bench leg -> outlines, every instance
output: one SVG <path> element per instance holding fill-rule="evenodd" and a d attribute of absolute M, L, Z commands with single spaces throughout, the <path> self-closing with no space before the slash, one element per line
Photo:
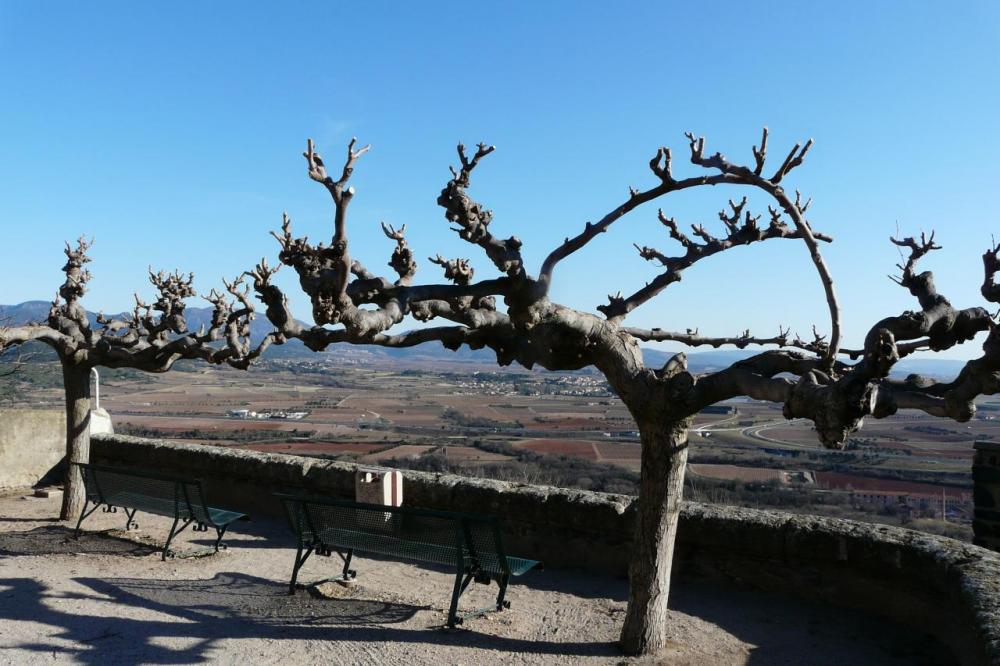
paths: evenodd
<path fill-rule="evenodd" d="M 504 575 L 498 580 L 499 590 L 496 609 L 499 611 L 510 607 L 510 602 L 505 600 L 505 596 L 509 580 L 509 575 Z"/>
<path fill-rule="evenodd" d="M 187 519 L 178 530 L 177 526 L 180 520 L 178 515 L 174 520 L 163 550 L 162 559 L 164 562 L 170 554 L 172 557 L 173 553 L 170 549 L 170 544 L 175 536 L 176 536 L 182 532 L 191 524 L 192 519 Z"/>
<path fill-rule="evenodd" d="M 456 574 L 449 612 L 447 626 L 453 629 L 456 625 L 461 623 L 461 619 L 457 617 L 458 600 L 461 592 L 463 573 L 460 569 L 456 573 Z"/>
<path fill-rule="evenodd" d="M 474 578 L 474 574 L 470 572 L 468 573 L 458 570 L 456 574 L 455 582 L 450 606 L 447 626 L 452 629 L 458 624 L 462 624 L 462 619 L 458 617 L 457 612 L 459 599 Z"/>
<path fill-rule="evenodd" d="M 81 532 L 81 525 L 84 519 L 90 515 L 100 507 L 100 503 L 95 503 L 93 507 L 88 511 L 87 508 L 89 500 L 85 502 L 76 526 L 74 534 L 74 538 L 79 539 Z"/>
<path fill-rule="evenodd" d="M 350 565 L 353 555 L 353 549 L 348 549 L 346 557 L 338 551 L 344 561 L 344 566 L 342 572 L 342 578 L 346 581 L 356 577 L 356 570 L 350 569 Z"/>
<path fill-rule="evenodd" d="M 304 552 L 303 545 L 300 539 L 296 555 L 296 557 L 289 588 L 289 594 L 294 596 L 296 587 L 297 576 L 303 564 L 313 551 L 314 546 L 311 542 Z"/>
<path fill-rule="evenodd" d="M 214 548 L 215 552 L 218 553 L 220 549 L 226 549 L 226 545 L 220 544 L 227 529 L 228 525 L 220 527 L 216 527 L 217 535 L 217 539 L 215 543 Z"/>

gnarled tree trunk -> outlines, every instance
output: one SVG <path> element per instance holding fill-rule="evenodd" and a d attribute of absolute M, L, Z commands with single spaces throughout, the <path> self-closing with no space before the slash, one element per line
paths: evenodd
<path fill-rule="evenodd" d="M 665 646 L 671 570 L 688 453 L 687 435 L 690 418 L 677 422 L 639 423 L 642 446 L 641 484 L 637 508 L 635 540 L 629 569 L 630 591 L 627 613 L 619 644 L 625 653 L 633 655 L 654 653 Z"/>
<path fill-rule="evenodd" d="M 91 404 L 90 367 L 63 362 L 67 436 L 66 441 L 66 458 L 67 466 L 60 519 L 69 520 L 79 515 L 85 502 L 85 497 L 81 473 L 78 467 L 70 463 L 79 462 L 85 463 L 89 461 L 90 445 L 90 414 Z"/>

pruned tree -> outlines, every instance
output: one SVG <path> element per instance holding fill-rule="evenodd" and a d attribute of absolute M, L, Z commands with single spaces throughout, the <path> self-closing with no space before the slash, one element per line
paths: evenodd
<path fill-rule="evenodd" d="M 347 185 L 358 158 L 368 150 L 351 141 L 341 173 L 332 176 L 310 140 L 305 154 L 310 178 L 324 186 L 334 201 L 334 234 L 329 246 L 294 237 L 287 214 L 278 235 L 280 264 L 292 267 L 311 302 L 315 326 L 305 327 L 293 318 L 285 295 L 270 279 L 276 270 L 263 260 L 248 274 L 273 326 L 275 343 L 297 338 L 316 351 L 337 343 L 406 347 L 436 341 L 453 351 L 463 345 L 494 350 L 498 363 L 567 371 L 593 366 L 601 372 L 635 419 L 641 435 L 642 455 L 635 541 L 631 555 L 629 603 L 620 645 L 629 654 L 651 653 L 664 646 L 670 574 L 688 449 L 688 429 L 694 415 L 707 406 L 741 395 L 782 404 L 785 417 L 811 419 L 823 446 L 840 449 L 868 415 L 879 419 L 906 407 L 965 422 L 975 413 L 974 397 L 996 392 L 1000 386 L 1000 333 L 990 313 L 981 306 L 958 310 L 936 290 L 931 272 L 917 272 L 917 262 L 938 247 L 933 236 L 891 240 L 908 252 L 896 281 L 916 298 L 920 308 L 880 320 L 871 327 L 860 349 L 842 349 L 839 307 L 832 279 L 819 249 L 832 238 L 815 230 L 805 217 L 811 201 L 785 192 L 783 181 L 805 159 L 813 141 L 795 145 L 770 175 L 764 174 L 769 137 L 766 127 L 750 166 L 733 163 L 720 153 L 706 154 L 704 139 L 687 133 L 691 161 L 701 172 L 683 179 L 674 175 L 671 150 L 661 147 L 648 163 L 656 183 L 644 191 L 633 187 L 619 205 L 550 252 L 535 276 L 527 272 L 518 237 L 501 238 L 492 233 L 493 214 L 468 193 L 473 172 L 495 148 L 481 143 L 471 155 L 459 144 L 459 165 L 437 199 L 453 229 L 464 240 L 481 248 L 500 275 L 476 281 L 467 259 L 430 258 L 444 270 L 445 283 L 414 284 L 417 263 L 401 228 L 381 227 L 395 244 L 389 264 L 395 279 L 378 276 L 350 257 L 346 215 L 355 190 Z M 626 327 L 625 316 L 678 281 L 694 264 L 732 248 L 778 239 L 804 243 L 818 275 L 830 314 L 830 335 L 804 340 L 781 327 L 774 337 L 754 337 L 749 330 L 732 337 L 705 337 L 694 328 L 679 332 Z M 656 278 L 624 297 L 620 291 L 590 314 L 552 302 L 548 294 L 560 261 L 581 250 L 636 207 L 680 190 L 715 185 L 740 186 L 769 196 L 768 218 L 752 214 L 744 197 L 720 213 L 721 234 L 695 224 L 690 235 L 661 210 L 658 219 L 681 249 L 674 254 L 636 245 L 640 257 L 662 267 Z M 719 371 L 696 376 L 688 370 L 683 352 L 658 369 L 644 366 L 639 341 L 670 341 L 691 345 L 777 346 Z M 892 366 L 918 349 L 940 351 L 968 341 L 981 332 L 988 332 L 981 357 L 968 363 L 954 382 L 938 382 L 912 376 L 903 381 L 888 378 Z M 1000 266 L 1000 245 L 985 253 L 984 299 L 1000 303 L 1000 286 L 993 280 Z M 394 333 L 390 330 L 408 314 L 421 321 L 447 320 L 450 324 Z M 503 298 L 506 310 L 497 309 L 496 298 Z"/>
<path fill-rule="evenodd" d="M 149 271 L 149 279 L 158 292 L 157 300 L 150 306 L 135 295 L 135 306 L 131 314 L 116 319 L 99 314 L 93 327 L 81 301 L 92 274 L 84 267 L 91 261 L 87 254 L 92 242 L 80 237 L 75 247 L 66 243 L 65 281 L 56 294 L 46 321 L 17 326 L 0 327 L 0 352 L 32 341 L 43 343 L 55 350 L 61 363 L 64 382 L 67 432 L 67 463 L 89 461 L 90 372 L 93 367 L 132 368 L 155 373 L 167 372 L 180 359 L 193 359 L 245 369 L 268 346 L 266 341 L 254 348 L 250 344 L 250 327 L 255 311 L 249 289 L 242 276 L 231 282 L 224 282 L 227 294 L 213 290 L 205 297 L 213 306 L 211 324 L 195 332 L 189 331 L 184 311 L 186 299 L 195 295 L 192 275 Z M 74 518 L 84 505 L 82 480 L 76 467 L 68 464 L 61 514 L 62 519 Z"/>
<path fill-rule="evenodd" d="M 481 143 L 472 155 L 458 145 L 459 165 L 437 199 L 460 238 L 481 248 L 500 275 L 476 282 L 471 264 L 465 259 L 430 258 L 443 270 L 446 282 L 414 285 L 417 263 L 402 228 L 382 224 L 382 231 L 395 245 L 389 263 L 395 278 L 378 276 L 349 255 L 347 211 L 355 192 L 348 184 L 357 161 L 369 148 L 350 142 L 342 170 L 333 177 L 310 140 L 305 153 L 310 178 L 324 186 L 334 201 L 334 233 L 329 246 L 294 237 L 286 214 L 278 239 L 280 264 L 272 268 L 265 259 L 247 274 L 275 330 L 254 350 L 246 340 L 253 309 L 239 279 L 226 287 L 241 305 L 238 309 L 215 291 L 209 298 L 216 307 L 211 331 L 187 332 L 182 300 L 193 294 L 190 278 L 162 274 L 150 275 L 161 296 L 153 307 L 138 302 L 132 317 L 123 321 L 101 318 L 93 331 L 79 302 L 88 278 L 85 241 L 67 252 L 66 279 L 46 324 L 0 330 L 0 348 L 37 339 L 57 349 L 66 375 L 70 460 L 84 458 L 89 368 L 97 364 L 163 372 L 181 357 L 245 367 L 270 344 L 298 339 L 315 351 L 340 343 L 406 347 L 437 341 L 450 350 L 491 348 L 501 366 L 513 363 L 555 370 L 599 369 L 630 411 L 640 429 L 642 446 L 641 479 L 630 571 L 630 597 L 620 644 L 629 654 L 650 653 L 663 646 L 671 566 L 688 450 L 687 432 L 694 414 L 715 403 L 741 395 L 782 404 L 785 417 L 811 419 L 824 446 L 840 449 L 866 416 L 882 418 L 906 407 L 961 421 L 972 418 L 975 396 L 995 393 L 1000 385 L 1000 336 L 989 312 L 980 306 L 958 311 L 936 290 L 931 272 L 916 273 L 917 261 L 938 247 L 932 237 L 892 239 L 909 252 L 895 280 L 915 297 L 921 309 L 882 319 L 871 327 L 860 349 L 841 349 L 840 311 L 830 274 L 819 249 L 830 237 L 815 231 L 806 218 L 809 201 L 785 192 L 782 181 L 802 163 L 813 143 L 795 144 L 772 175 L 764 175 L 768 136 L 766 128 L 749 166 L 731 162 L 719 153 L 706 155 L 704 139 L 688 134 L 690 161 L 703 171 L 687 178 L 674 177 L 671 150 L 661 147 L 648 163 L 656 184 L 645 190 L 631 188 L 623 203 L 551 251 L 534 277 L 525 267 L 518 237 L 501 238 L 491 234 L 492 213 L 468 194 L 473 171 L 495 148 Z M 679 332 L 625 326 L 626 316 L 676 282 L 697 262 L 735 247 L 779 239 L 803 242 L 818 274 L 830 314 L 830 334 L 805 341 L 782 327 L 774 337 L 755 337 L 748 330 L 731 337 L 706 337 L 693 328 Z M 773 201 L 765 221 L 749 212 L 745 197 L 720 213 L 722 234 L 694 224 L 690 236 L 661 209 L 658 218 L 680 249 L 675 254 L 637 245 L 639 256 L 663 269 L 656 278 L 624 297 L 620 291 L 591 314 L 552 302 L 548 294 L 559 262 L 582 249 L 636 207 L 677 191 L 713 185 L 739 186 L 762 192 Z M 724 369 L 696 376 L 689 372 L 682 352 L 658 369 L 644 366 L 639 341 L 670 341 L 691 345 L 777 346 Z M 888 377 L 897 360 L 918 350 L 944 350 L 968 341 L 981 332 L 988 332 L 981 357 L 968 363 L 953 382 L 939 382 L 912 376 L 901 382 Z M 293 317 L 284 292 L 270 280 L 281 265 L 292 266 L 311 301 L 315 326 L 304 326 Z M 982 294 L 988 302 L 1000 303 L 1000 249 L 997 245 L 985 253 Z M 421 321 L 446 320 L 450 324 L 392 333 L 408 314 Z"/>

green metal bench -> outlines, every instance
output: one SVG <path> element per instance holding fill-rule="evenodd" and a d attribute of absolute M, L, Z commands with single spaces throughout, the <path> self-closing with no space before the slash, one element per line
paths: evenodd
<path fill-rule="evenodd" d="M 277 494 L 285 507 L 290 525 L 299 540 L 289 590 L 294 595 L 299 571 L 312 552 L 330 557 L 335 551 L 344 562 L 340 580 L 352 580 L 357 574 L 350 566 L 355 552 L 426 562 L 455 567 L 455 579 L 448 617 L 448 626 L 453 627 L 465 618 L 511 607 L 505 596 L 510 578 L 522 574 L 541 563 L 533 560 L 507 556 L 504 551 L 499 518 L 484 515 L 359 503 L 345 500 Z M 495 607 L 458 614 L 458 600 L 473 580 L 480 584 L 498 583 L 499 589 Z"/>
<path fill-rule="evenodd" d="M 126 530 L 139 528 L 133 517 L 139 511 L 175 518 L 163 549 L 162 559 L 178 556 L 170 547 L 172 539 L 194 522 L 193 532 L 207 532 L 210 526 L 218 532 L 213 552 L 225 547 L 221 542 L 229 524 L 245 516 L 241 513 L 210 507 L 205 503 L 201 481 L 135 470 L 78 463 L 74 463 L 80 467 L 85 487 L 86 500 L 75 529 L 75 537 L 80 538 L 82 521 L 104 504 L 104 513 L 116 513 L 119 507 L 126 513 Z M 200 554 L 207 551 L 198 551 L 185 556 Z"/>

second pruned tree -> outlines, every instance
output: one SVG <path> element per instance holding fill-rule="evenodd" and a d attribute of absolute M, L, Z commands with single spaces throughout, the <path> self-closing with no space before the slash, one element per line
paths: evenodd
<path fill-rule="evenodd" d="M 649 189 L 631 189 L 621 204 L 553 249 L 536 271 L 529 270 L 521 255 L 522 240 L 492 234 L 493 213 L 468 194 L 473 173 L 494 148 L 481 143 L 472 154 L 459 144 L 459 163 L 437 200 L 452 228 L 464 240 L 480 248 L 496 268 L 497 276 L 477 280 L 467 259 L 434 257 L 429 260 L 443 269 L 444 281 L 415 285 L 417 262 L 401 228 L 382 224 L 382 231 L 395 244 L 389 264 L 395 276 L 377 276 L 351 256 L 347 231 L 348 209 L 355 193 L 348 183 L 358 160 L 366 151 L 351 140 L 343 166 L 332 174 L 310 141 L 305 155 L 310 178 L 328 190 L 334 207 L 333 236 L 329 246 L 294 237 L 287 215 L 278 238 L 280 264 L 272 268 L 265 260 L 248 273 L 274 327 L 273 342 L 298 339 L 315 351 L 337 343 L 405 347 L 436 341 L 455 351 L 463 345 L 494 350 L 498 363 L 565 371 L 594 366 L 631 412 L 641 434 L 641 480 L 630 569 L 630 596 L 620 644 L 627 654 L 653 653 L 665 645 L 668 592 L 692 417 L 707 406 L 741 395 L 782 404 L 785 417 L 811 419 L 824 446 L 840 449 L 866 417 L 882 418 L 906 407 L 964 422 L 974 414 L 974 397 L 995 392 L 1000 384 L 1000 336 L 991 315 L 982 307 L 957 310 L 936 290 L 931 273 L 917 271 L 917 261 L 937 247 L 932 237 L 893 239 L 908 252 L 897 282 L 915 297 L 919 308 L 875 322 L 858 350 L 841 349 L 840 312 L 832 279 L 820 249 L 831 238 L 814 230 L 806 215 L 810 202 L 784 190 L 785 177 L 802 163 L 813 143 L 796 144 L 775 167 L 766 170 L 768 134 L 766 129 L 747 166 L 733 162 L 719 153 L 707 154 L 704 139 L 687 134 L 695 176 L 676 177 L 669 148 L 660 148 L 649 163 L 654 183 Z M 780 328 L 777 337 L 757 338 L 748 331 L 734 337 L 704 337 L 695 330 L 638 329 L 625 325 L 626 316 L 676 282 L 697 263 L 735 247 L 773 240 L 787 240 L 809 252 L 830 312 L 830 334 L 805 341 Z M 696 224 L 689 233 L 661 210 L 658 218 L 679 249 L 673 252 L 636 246 L 641 257 L 662 267 L 656 278 L 627 295 L 616 295 L 590 313 L 553 302 L 548 296 L 560 261 L 581 250 L 633 209 L 677 191 L 722 184 L 764 193 L 772 201 L 765 216 L 751 214 L 743 197 L 721 213 L 718 233 Z M 677 354 L 663 367 L 646 367 L 639 342 L 672 341 L 691 345 L 777 346 L 718 371 L 695 376 L 689 371 L 683 354 Z M 897 360 L 918 350 L 942 351 L 988 330 L 981 357 L 968 363 L 954 382 L 939 382 L 911 376 L 903 382 L 888 378 Z M 315 326 L 302 326 L 292 315 L 285 294 L 270 279 L 281 263 L 294 269 L 311 302 Z M 998 247 L 985 253 L 984 299 L 1000 303 Z M 407 316 L 446 323 L 397 333 L 390 330 Z"/>
<path fill-rule="evenodd" d="M 66 463 L 89 463 L 91 399 L 91 370 L 96 367 L 131 368 L 153 373 L 167 372 L 180 360 L 198 360 L 217 365 L 224 363 L 240 369 L 246 369 L 267 346 L 266 341 L 251 347 L 250 337 L 254 306 L 244 275 L 224 284 L 228 295 L 214 289 L 204 298 L 212 304 L 210 321 L 198 330 L 189 330 L 186 312 L 186 299 L 196 295 L 192 275 L 149 271 L 149 280 L 157 291 L 157 299 L 151 304 L 144 303 L 136 293 L 133 312 L 111 317 L 100 314 L 94 317 L 84 308 L 83 301 L 91 275 L 86 265 L 92 260 L 88 254 L 92 242 L 81 236 L 75 246 L 66 243 L 65 281 L 58 289 L 45 321 L 20 323 L 0 322 L 0 353 L 32 343 L 45 344 L 56 352 L 62 369 L 66 412 Z M 76 518 L 86 505 L 81 473 L 75 465 L 67 464 L 60 517 L 65 520 Z"/>

